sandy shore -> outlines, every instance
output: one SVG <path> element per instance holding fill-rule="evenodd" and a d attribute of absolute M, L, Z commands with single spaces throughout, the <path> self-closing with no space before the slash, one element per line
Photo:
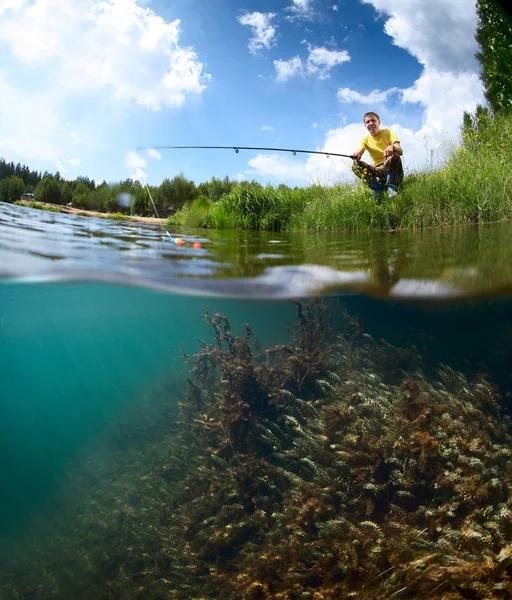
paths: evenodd
<path fill-rule="evenodd" d="M 106 218 L 109 213 L 98 212 L 75 208 L 65 205 L 58 205 L 36 201 L 39 205 L 50 207 L 54 207 L 59 209 L 61 213 L 72 214 L 76 214 L 90 216 L 94 216 L 102 218 Z M 166 220 L 153 217 L 133 216 L 129 215 L 130 221 L 152 224 L 160 224 Z M 25 200 L 21 200 L 20 203 L 26 206 L 30 202 Z"/>

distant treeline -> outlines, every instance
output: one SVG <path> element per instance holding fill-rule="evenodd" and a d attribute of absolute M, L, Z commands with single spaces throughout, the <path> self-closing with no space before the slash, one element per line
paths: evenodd
<path fill-rule="evenodd" d="M 70 204 L 74 207 L 89 210 L 104 212 L 122 212 L 144 216 L 154 216 L 155 212 L 147 190 L 137 181 L 129 179 L 116 183 L 108 183 L 104 181 L 99 185 L 93 180 L 82 176 L 72 180 L 67 180 L 58 173 L 54 174 L 33 171 L 26 165 L 8 163 L 4 158 L 0 158 L 0 201 L 11 203 L 21 199 L 24 194 L 34 194 L 36 201 L 60 205 Z M 167 178 L 158 186 L 149 186 L 154 201 L 160 217 L 168 217 L 188 204 L 199 198 L 212 202 L 216 202 L 229 193 L 236 187 L 255 189 L 262 189 L 262 185 L 254 180 L 250 182 L 232 180 L 227 176 L 222 179 L 214 177 L 209 181 L 198 185 L 181 174 L 171 179 Z M 120 194 L 132 195 L 130 206 L 126 208 L 126 203 L 119 203 Z M 278 189 L 282 191 L 291 190 L 288 186 L 281 184 Z"/>

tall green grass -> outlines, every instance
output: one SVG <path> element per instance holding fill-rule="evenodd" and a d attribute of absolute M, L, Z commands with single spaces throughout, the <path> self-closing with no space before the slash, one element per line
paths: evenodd
<path fill-rule="evenodd" d="M 329 231 L 398 229 L 491 222 L 510 218 L 512 214 L 512 121 L 510 117 L 496 116 L 488 125 L 477 131 L 465 132 L 460 148 L 453 148 L 442 169 L 434 170 L 430 168 L 405 176 L 401 193 L 393 200 L 384 195 L 376 201 L 371 192 L 357 182 L 331 187 L 314 186 L 289 190 L 276 189 L 270 186 L 259 188 L 238 186 L 215 203 L 206 202 L 200 197 L 174 216 L 169 225 L 227 229 Z"/>

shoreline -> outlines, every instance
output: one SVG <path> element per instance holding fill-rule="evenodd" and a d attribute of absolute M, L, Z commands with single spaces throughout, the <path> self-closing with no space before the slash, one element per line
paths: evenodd
<path fill-rule="evenodd" d="M 119 213 L 107 213 L 76 208 L 65 205 L 61 205 L 42 202 L 35 200 L 35 202 L 43 207 L 49 207 L 59 209 L 60 213 L 80 215 L 83 216 L 89 216 L 103 218 L 109 218 L 109 215 L 117 214 Z M 150 224 L 162 224 L 166 219 L 151 217 L 146 217 L 135 215 L 123 215 L 124 219 L 118 219 L 121 220 L 125 220 L 134 222 L 138 222 Z M 18 203 L 28 207 L 30 201 L 24 200 L 19 200 Z"/>

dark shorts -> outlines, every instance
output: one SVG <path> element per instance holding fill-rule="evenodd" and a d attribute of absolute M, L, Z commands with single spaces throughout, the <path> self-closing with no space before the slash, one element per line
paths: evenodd
<path fill-rule="evenodd" d="M 374 184 L 383 186 L 391 181 L 393 185 L 398 186 L 402 183 L 404 175 L 401 158 L 397 153 L 390 157 L 386 158 L 382 164 L 376 167 L 368 164 L 363 161 L 354 160 L 352 170 L 363 182 L 367 183 L 374 190 Z"/>

